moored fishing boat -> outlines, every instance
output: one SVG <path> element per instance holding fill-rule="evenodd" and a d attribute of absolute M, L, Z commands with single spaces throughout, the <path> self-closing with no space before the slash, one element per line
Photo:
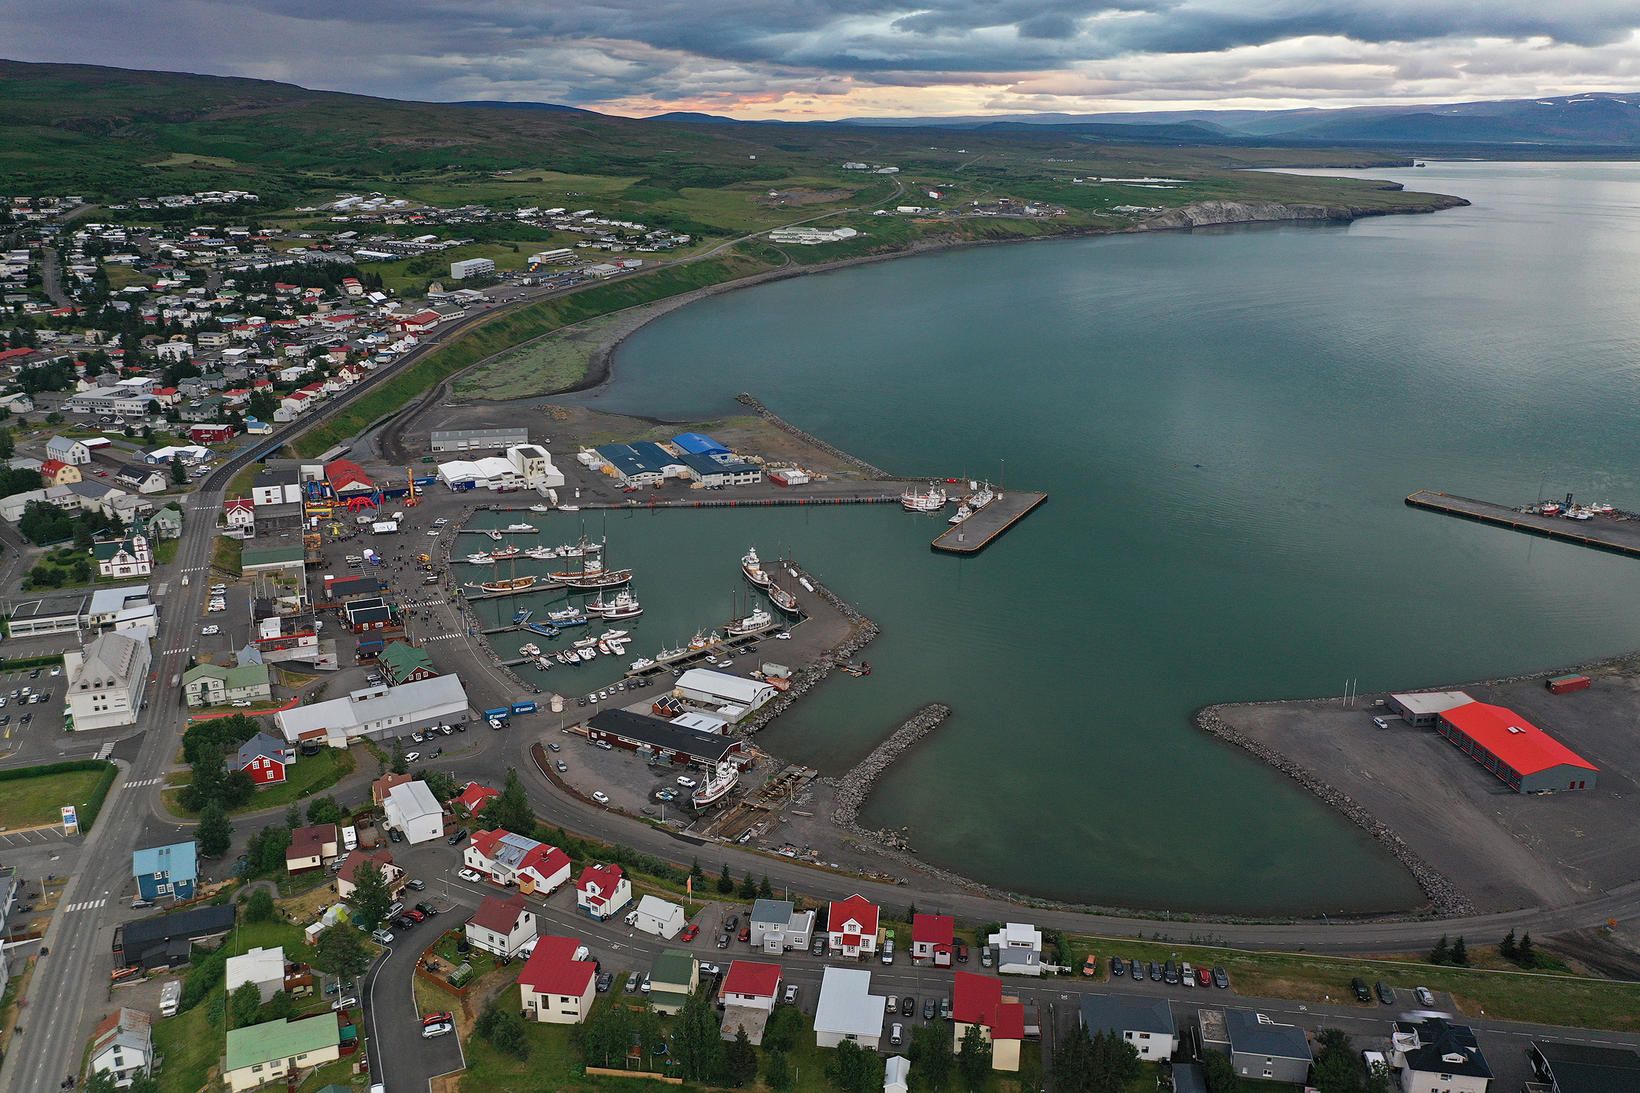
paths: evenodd
<path fill-rule="evenodd" d="M 744 575 L 750 582 L 759 587 L 767 587 L 773 578 L 761 567 L 760 560 L 754 547 L 749 549 L 741 560 L 741 568 Z"/>
<path fill-rule="evenodd" d="M 490 552 L 490 556 L 492 561 L 504 560 L 520 556 L 523 552 L 520 548 L 513 546 L 508 547 Z"/>
<path fill-rule="evenodd" d="M 527 656 L 534 657 L 539 655 L 541 651 L 539 646 L 532 642 L 520 646 L 519 652 Z"/>
<path fill-rule="evenodd" d="M 596 649 L 591 647 L 576 650 L 577 655 L 582 662 L 590 662 L 597 656 Z"/>
<path fill-rule="evenodd" d="M 512 523 L 507 526 L 504 531 L 511 534 L 537 534 L 540 530 L 532 524 L 524 523 Z"/>
<path fill-rule="evenodd" d="M 529 507 L 529 511 L 539 513 L 547 513 L 552 511 L 551 506 L 543 504 L 533 504 Z"/>
<path fill-rule="evenodd" d="M 486 535 L 494 541 L 499 542 L 503 540 L 503 536 L 499 531 L 492 529 L 485 531 Z"/>
<path fill-rule="evenodd" d="M 588 621 L 588 617 L 580 609 L 573 607 L 567 607 L 561 609 L 549 610 L 547 616 L 550 622 L 557 627 L 567 627 L 585 625 Z"/>
<path fill-rule="evenodd" d="M 959 524 L 966 520 L 972 515 L 972 511 L 967 502 L 962 502 L 959 506 L 958 510 L 948 519 L 948 524 L 954 525 Z"/>
<path fill-rule="evenodd" d="M 550 639 L 558 637 L 560 633 L 559 629 L 555 626 L 532 622 L 524 623 L 524 629 L 530 632 Z"/>
<path fill-rule="evenodd" d="M 544 655 L 540 655 L 535 657 L 533 662 L 535 667 L 544 671 L 549 669 L 551 665 L 551 661 Z"/>
<path fill-rule="evenodd" d="M 771 582 L 766 591 L 769 598 L 776 608 L 788 615 L 795 616 L 801 614 L 801 609 L 795 596 L 779 586 Z"/>
<path fill-rule="evenodd" d="M 594 646 L 599 639 L 596 636 L 588 635 L 582 638 L 577 639 L 573 642 L 573 646 L 577 649 L 581 649 Z"/>
<path fill-rule="evenodd" d="M 533 576 L 522 576 L 503 580 L 474 584 L 469 582 L 464 587 L 486 593 L 504 593 L 524 591 L 532 587 L 538 582 L 538 578 Z"/>
<path fill-rule="evenodd" d="M 556 549 L 547 547 L 533 547 L 525 550 L 524 555 L 532 559 L 539 560 L 550 560 L 558 557 Z"/>
<path fill-rule="evenodd" d="M 926 513 L 936 512 L 944 508 L 948 499 L 946 492 L 940 488 L 932 485 L 925 491 L 909 490 L 902 492 L 900 500 L 903 508 L 907 511 Z"/>
<path fill-rule="evenodd" d="M 492 555 L 486 552 L 479 552 L 468 555 L 460 560 L 466 563 L 475 564 L 490 564 L 492 561 Z"/>
<path fill-rule="evenodd" d="M 532 615 L 532 611 L 528 609 L 520 609 L 514 613 L 512 621 L 514 625 L 522 626 L 529 621 Z"/>
<path fill-rule="evenodd" d="M 774 620 L 772 615 L 760 607 L 754 607 L 751 613 L 744 617 L 733 621 L 726 625 L 725 632 L 730 636 L 740 636 L 760 632 L 773 624 Z"/>

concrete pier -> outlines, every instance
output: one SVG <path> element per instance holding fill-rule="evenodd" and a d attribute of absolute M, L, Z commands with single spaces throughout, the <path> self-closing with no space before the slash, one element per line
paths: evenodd
<path fill-rule="evenodd" d="M 1608 516 L 1597 516 L 1587 520 L 1573 520 L 1563 517 L 1521 512 L 1503 505 L 1430 490 L 1419 490 L 1407 496 L 1406 504 L 1413 507 L 1472 520 L 1533 535 L 1640 558 L 1640 521 Z"/>
<path fill-rule="evenodd" d="M 969 555 L 978 553 L 1006 532 L 1047 499 L 1047 493 L 1014 490 L 999 495 L 960 524 L 952 525 L 933 540 L 930 547 L 937 551 Z"/>

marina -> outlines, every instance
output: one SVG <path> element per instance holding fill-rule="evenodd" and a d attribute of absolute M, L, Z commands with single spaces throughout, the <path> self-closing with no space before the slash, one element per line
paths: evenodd
<path fill-rule="evenodd" d="M 1612 511 L 1609 506 L 1583 507 L 1572 505 L 1569 494 L 1566 502 L 1541 502 L 1523 509 L 1432 490 L 1418 490 L 1406 496 L 1406 505 L 1416 508 L 1471 520 L 1533 535 L 1633 557 L 1640 557 L 1640 519 Z"/>

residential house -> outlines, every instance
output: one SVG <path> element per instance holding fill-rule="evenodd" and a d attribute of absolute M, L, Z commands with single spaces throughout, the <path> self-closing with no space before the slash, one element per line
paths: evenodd
<path fill-rule="evenodd" d="M 699 986 L 699 964 L 689 952 L 675 949 L 665 949 L 657 956 L 651 965 L 649 1003 L 655 1012 L 665 1015 L 673 1015 L 680 1011 L 684 1004 Z"/>
<path fill-rule="evenodd" d="M 277 466 L 263 468 L 252 481 L 252 499 L 255 506 L 260 507 L 270 505 L 297 504 L 302 501 L 299 469 L 294 466 Z"/>
<path fill-rule="evenodd" d="M 954 950 L 954 918 L 948 915 L 919 913 L 913 916 L 912 929 L 912 959 L 917 960 L 932 960 L 935 967 L 951 967 Z"/>
<path fill-rule="evenodd" d="M 1017 1072 L 1020 1064 L 1020 1050 L 1025 1031 L 1024 1006 L 1018 999 L 1004 995 L 1001 981 L 991 976 L 959 971 L 955 973 L 952 992 L 953 1050 L 958 1050 L 970 1027 L 977 1027 L 992 1049 L 992 1070 Z"/>
<path fill-rule="evenodd" d="M 1037 976 L 1041 974 L 1043 939 L 1040 930 L 1028 924 L 1020 923 L 1006 923 L 1001 931 L 990 935 L 988 943 L 995 955 L 997 974 L 1008 974 Z"/>
<path fill-rule="evenodd" d="M 67 464 L 78 466 L 88 464 L 93 460 L 90 447 L 81 439 L 56 436 L 49 439 L 46 446 L 47 459 L 60 461 Z"/>
<path fill-rule="evenodd" d="M 177 901 L 191 900 L 194 896 L 197 877 L 196 843 L 191 839 L 184 842 L 134 850 L 132 858 L 132 867 L 140 899 L 152 902 L 162 899 Z"/>
<path fill-rule="evenodd" d="M 287 871 L 292 874 L 319 868 L 327 861 L 338 856 L 340 839 L 337 824 L 320 824 L 298 828 L 291 832 L 291 844 L 286 850 Z"/>
<path fill-rule="evenodd" d="M 500 795 L 499 791 L 471 780 L 456 797 L 452 799 L 452 805 L 457 806 L 468 816 L 477 817 L 482 811 L 488 801 Z"/>
<path fill-rule="evenodd" d="M 476 947 L 501 957 L 512 957 L 528 942 L 537 938 L 537 926 L 534 913 L 528 909 L 521 893 L 507 896 L 487 896 L 465 925 L 466 939 Z"/>
<path fill-rule="evenodd" d="M 571 864 L 568 855 L 560 849 L 502 829 L 475 832 L 463 853 L 466 866 L 487 876 L 495 883 L 505 885 L 516 884 L 521 893 L 545 897 L 569 879 Z"/>
<path fill-rule="evenodd" d="M 127 1088 L 137 1075 L 149 1076 L 154 1059 L 150 1015 L 146 1012 L 121 1006 L 97 1026 L 93 1034 L 89 1057 L 89 1073 L 110 1075 L 116 1088 Z"/>
<path fill-rule="evenodd" d="M 168 540 L 180 538 L 183 524 L 183 514 L 179 507 L 173 504 L 156 510 L 148 521 L 147 526 L 153 540 Z"/>
<path fill-rule="evenodd" d="M 1607 1047 L 1540 1040 L 1534 1040 L 1527 1050 L 1536 1080 L 1547 1087 L 1547 1093 L 1614 1093 L 1640 1089 L 1640 1053 L 1629 1047 Z"/>
<path fill-rule="evenodd" d="M 14 392 L 0 397 L 0 408 L 5 410 L 14 415 L 23 415 L 33 412 L 35 404 L 30 395 L 25 392 Z"/>
<path fill-rule="evenodd" d="M 587 950 L 575 938 L 547 935 L 539 938 L 519 977 L 520 1003 L 524 1016 L 545 1023 L 574 1024 L 583 1022 L 589 1014 L 595 994 L 596 963 L 585 958 Z"/>
<path fill-rule="evenodd" d="M 445 825 L 444 810 L 426 783 L 420 780 L 414 780 L 394 787 L 388 791 L 384 804 L 384 822 L 389 828 L 399 830 L 411 844 L 425 843 L 443 836 Z"/>
<path fill-rule="evenodd" d="M 907 1057 L 896 1055 L 886 1059 L 883 1086 L 883 1093 L 909 1093 L 909 1079 L 910 1063 Z"/>
<path fill-rule="evenodd" d="M 1304 1029 L 1278 1022 L 1264 1014 L 1248 1010 L 1222 1010 L 1205 1007 L 1197 1011 L 1198 1039 L 1204 1050 L 1213 1050 L 1230 1056 L 1235 1073 L 1240 1077 L 1297 1084 L 1306 1082 L 1312 1061 L 1312 1055 Z"/>
<path fill-rule="evenodd" d="M 229 957 L 226 966 L 225 991 L 230 997 L 236 989 L 248 983 L 256 986 L 264 1004 L 284 990 L 286 963 L 282 946 L 276 946 L 271 948 L 255 947 L 243 954 Z"/>
<path fill-rule="evenodd" d="M 327 1012 L 315 1016 L 289 1021 L 273 1021 L 231 1030 L 227 1034 L 226 1057 L 223 1076 L 233 1093 L 239 1093 L 276 1081 L 285 1082 L 300 1071 L 324 1065 L 340 1058 L 340 1027 L 338 1014 Z"/>
<path fill-rule="evenodd" d="M 635 929 L 666 939 L 674 938 L 684 927 L 687 922 L 683 907 L 652 895 L 644 895 L 639 901 L 635 909 L 627 914 L 624 921 Z"/>
<path fill-rule="evenodd" d="M 224 518 L 228 534 L 241 538 L 253 537 L 255 533 L 255 504 L 251 499 L 241 498 L 231 498 L 224 501 Z"/>
<path fill-rule="evenodd" d="M 206 905 L 178 912 L 163 914 L 116 925 L 113 948 L 116 967 L 136 967 L 147 970 L 188 964 L 193 946 L 206 946 L 225 937 L 235 924 L 236 910 L 233 905 Z"/>
<path fill-rule="evenodd" d="M 619 913 L 632 899 L 631 883 L 618 864 L 598 864 L 584 867 L 576 882 L 576 905 L 587 912 L 590 918 L 600 920 L 609 918 Z"/>
<path fill-rule="evenodd" d="M 136 534 L 127 539 L 94 543 L 90 551 L 97 564 L 99 575 L 106 578 L 122 578 L 148 576 L 153 572 L 153 557 L 149 542 L 145 535 Z"/>
<path fill-rule="evenodd" d="M 414 646 L 405 641 L 393 641 L 388 643 L 377 657 L 385 673 L 388 683 L 395 686 L 405 683 L 421 681 L 438 675 L 432 664 L 431 657 L 424 648 Z"/>
<path fill-rule="evenodd" d="M 719 989 L 718 1004 L 723 1014 L 720 1024 L 721 1035 L 726 1040 L 735 1040 L 742 1031 L 753 1045 L 761 1045 L 767 1022 L 773 1012 L 780 986 L 781 968 L 777 964 L 736 959 L 731 965 Z"/>
<path fill-rule="evenodd" d="M 139 463 L 130 463 L 120 467 L 115 476 L 115 481 L 122 485 L 132 487 L 140 494 L 148 494 L 160 492 L 166 489 L 168 482 L 166 476 L 153 467 Z"/>
<path fill-rule="evenodd" d="M 214 706 L 235 703 L 250 703 L 271 700 L 271 676 L 266 664 L 253 663 L 229 667 L 206 663 L 187 670 L 183 676 L 183 686 L 186 703 L 192 707 Z"/>
<path fill-rule="evenodd" d="M 391 851 L 384 848 L 374 851 L 356 849 L 348 853 L 337 873 L 337 897 L 346 901 L 356 889 L 358 869 L 367 863 L 379 870 L 388 892 L 396 897 L 408 880 L 404 869 L 396 864 Z"/>
<path fill-rule="evenodd" d="M 885 996 L 870 994 L 870 971 L 826 965 L 822 973 L 822 981 L 814 1018 L 814 1027 L 817 1047 L 834 1048 L 845 1040 L 853 1041 L 867 1051 L 877 1051 L 884 1026 L 886 1001 Z"/>
<path fill-rule="evenodd" d="M 134 724 L 146 686 L 151 660 L 149 642 L 117 632 L 100 634 L 81 651 L 69 651 L 64 654 L 64 672 L 67 682 L 67 700 L 73 728 L 78 731 L 104 729 Z"/>
<path fill-rule="evenodd" d="M 236 755 L 235 769 L 244 770 L 258 787 L 281 784 L 286 781 L 288 770 L 296 761 L 295 749 L 286 741 L 263 732 L 259 732 L 241 745 Z M 247 667 L 264 667 L 258 664 Z"/>
<path fill-rule="evenodd" d="M 793 902 L 785 900 L 757 899 L 748 918 L 749 940 L 753 947 L 771 954 L 789 950 L 807 950 L 812 939 L 815 916 L 814 910 L 795 911 Z"/>
<path fill-rule="evenodd" d="M 1080 1004 L 1080 1021 L 1090 1036 L 1103 1032 L 1114 1035 L 1132 1046 L 1143 1061 L 1167 1061 L 1179 1045 L 1179 1038 L 1170 1005 L 1166 998 L 1146 998 L 1112 995 L 1083 995 Z"/>
<path fill-rule="evenodd" d="M 1437 1017 L 1418 1022 L 1403 1020 L 1394 1022 L 1391 1041 L 1391 1065 L 1400 1072 L 1401 1093 L 1487 1093 L 1493 1075 L 1471 1028 Z"/>
<path fill-rule="evenodd" d="M 852 894 L 848 899 L 830 902 L 827 923 L 829 949 L 833 954 L 858 959 L 868 958 L 877 951 L 880 909 L 859 894 Z"/>
<path fill-rule="evenodd" d="M 42 483 L 47 486 L 65 486 L 83 482 L 83 476 L 78 466 L 54 459 L 47 459 L 41 464 L 40 471 Z"/>

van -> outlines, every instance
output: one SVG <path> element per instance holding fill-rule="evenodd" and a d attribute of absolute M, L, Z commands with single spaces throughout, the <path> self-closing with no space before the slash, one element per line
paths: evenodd
<path fill-rule="evenodd" d="M 164 985 L 160 998 L 160 1011 L 163 1017 L 174 1016 L 178 1010 L 182 993 L 183 985 L 180 980 L 171 980 Z"/>
<path fill-rule="evenodd" d="M 402 901 L 394 901 L 388 908 L 384 917 L 388 919 L 395 919 L 405 910 Z"/>
<path fill-rule="evenodd" d="M 885 940 L 883 949 L 881 955 L 881 962 L 885 965 L 892 965 L 894 961 L 894 943 L 893 939 Z"/>
<path fill-rule="evenodd" d="M 344 849 L 349 852 L 358 848 L 358 838 L 356 829 L 353 825 L 343 826 L 341 833 Z"/>
<path fill-rule="evenodd" d="M 186 588 L 190 582 L 189 574 L 184 573 L 181 578 L 181 585 Z"/>

